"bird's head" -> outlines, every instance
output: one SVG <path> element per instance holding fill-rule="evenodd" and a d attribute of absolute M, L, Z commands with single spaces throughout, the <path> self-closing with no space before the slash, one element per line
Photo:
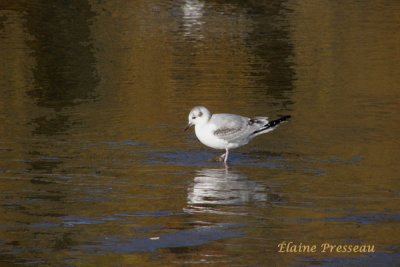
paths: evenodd
<path fill-rule="evenodd" d="M 188 124 L 186 128 L 185 127 L 185 131 L 194 125 L 198 125 L 202 124 L 207 123 L 211 116 L 211 114 L 209 110 L 203 106 L 195 106 L 190 112 L 188 118 Z"/>

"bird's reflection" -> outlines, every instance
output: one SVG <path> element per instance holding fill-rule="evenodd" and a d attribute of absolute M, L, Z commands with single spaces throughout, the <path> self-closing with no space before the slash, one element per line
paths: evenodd
<path fill-rule="evenodd" d="M 187 201 L 188 205 L 239 205 L 251 202 L 263 202 L 267 201 L 266 187 L 253 181 L 248 180 L 246 176 L 235 171 L 231 171 L 227 169 L 205 169 L 197 171 L 192 185 L 188 189 L 188 194 Z"/>
<path fill-rule="evenodd" d="M 202 37 L 201 31 L 201 27 L 203 23 L 202 16 L 203 18 L 204 8 L 204 2 L 196 0 L 186 0 L 184 5 L 182 6 L 183 14 L 183 21 L 185 32 L 183 33 L 187 36 L 191 36 L 196 37 L 201 39 Z"/>

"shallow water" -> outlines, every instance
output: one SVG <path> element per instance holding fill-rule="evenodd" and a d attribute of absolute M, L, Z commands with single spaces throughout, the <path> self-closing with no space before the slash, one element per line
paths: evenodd
<path fill-rule="evenodd" d="M 395 266 L 400 263 L 399 244 L 400 196 L 398 156 L 399 147 L 400 17 L 400 5 L 395 1 L 237 1 L 41 1 L 3 2 L 0 7 L 0 266 L 286 266 L 366 266 Z M 250 144 L 231 152 L 229 167 L 211 160 L 221 152 L 203 147 L 191 132 L 183 133 L 189 110 L 200 103 L 214 112 L 275 117 L 290 114 L 293 118 L 273 132 L 259 137 Z M 307 244 L 369 244 L 375 246 L 376 253 L 278 253 L 278 246 L 282 241 Z"/>

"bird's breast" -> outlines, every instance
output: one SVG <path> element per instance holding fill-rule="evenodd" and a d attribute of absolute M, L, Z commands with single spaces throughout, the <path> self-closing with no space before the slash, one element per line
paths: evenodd
<path fill-rule="evenodd" d="M 195 127 L 195 131 L 196 135 L 200 142 L 209 147 L 216 149 L 224 149 L 228 146 L 228 142 L 222 139 L 221 139 L 214 135 L 214 132 L 216 128 L 215 126 L 211 125 L 204 126 L 200 125 L 196 125 Z"/>

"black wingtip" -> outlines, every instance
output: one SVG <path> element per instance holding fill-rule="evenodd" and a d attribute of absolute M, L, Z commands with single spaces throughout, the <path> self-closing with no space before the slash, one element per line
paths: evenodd
<path fill-rule="evenodd" d="M 276 126 L 282 122 L 288 121 L 291 117 L 290 115 L 285 115 L 278 119 L 271 121 L 268 123 L 262 128 L 254 132 L 253 134 L 256 134 L 264 131 L 270 128 L 272 128 Z"/>
<path fill-rule="evenodd" d="M 268 128 L 273 127 L 281 123 L 282 122 L 288 121 L 291 117 L 290 115 L 287 115 L 283 116 L 280 118 L 269 122 L 266 126 Z"/>

